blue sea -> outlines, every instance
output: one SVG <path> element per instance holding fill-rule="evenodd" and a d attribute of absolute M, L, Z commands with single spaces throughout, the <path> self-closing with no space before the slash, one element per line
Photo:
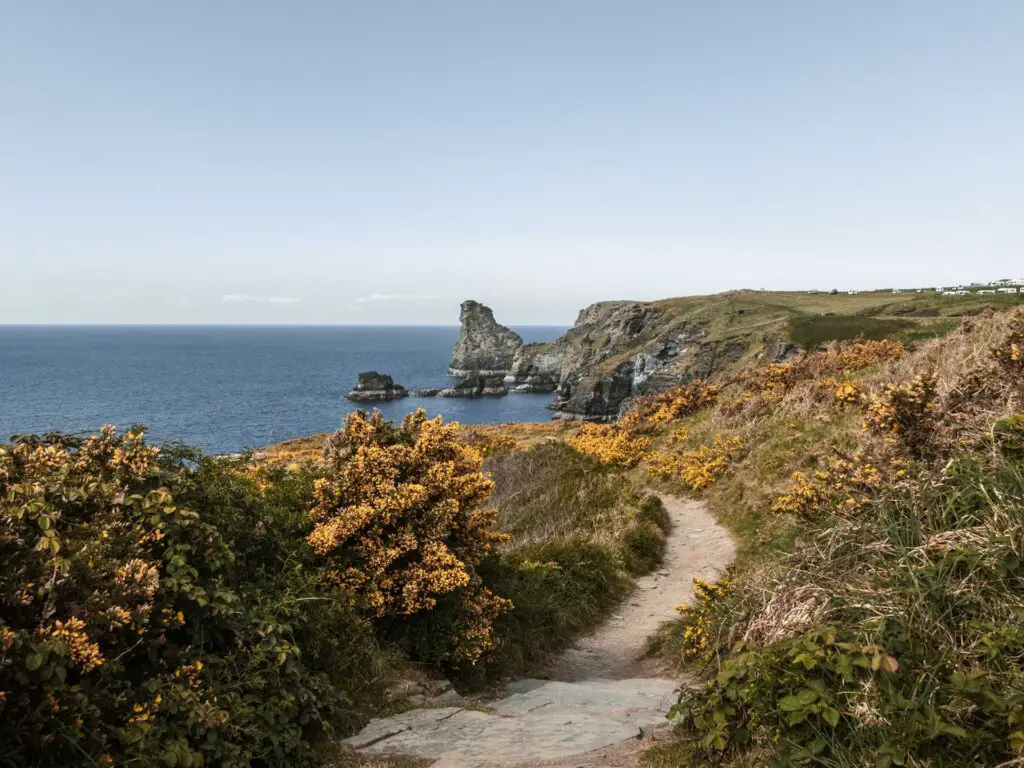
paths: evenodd
<path fill-rule="evenodd" d="M 453 381 L 446 371 L 460 328 L 453 326 L 0 326 L 0 436 L 51 431 L 92 432 L 106 422 L 123 427 L 143 423 L 154 441 L 181 441 L 215 453 L 235 452 L 295 437 L 334 430 L 356 405 L 345 398 L 360 371 L 375 369 L 410 389 L 446 386 Z M 388 418 L 398 419 L 419 407 L 465 424 L 549 420 L 552 394 L 510 394 L 506 397 L 481 399 L 409 398 L 379 405 Z M 565 328 L 532 326 L 515 328 L 527 342 L 555 340 Z"/>

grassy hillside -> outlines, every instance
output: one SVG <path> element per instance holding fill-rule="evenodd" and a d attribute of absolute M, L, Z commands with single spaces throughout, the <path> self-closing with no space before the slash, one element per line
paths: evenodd
<path fill-rule="evenodd" d="M 858 339 L 896 339 L 911 343 L 941 336 L 957 327 L 961 319 L 991 310 L 1001 311 L 1024 305 L 1023 294 L 944 296 L 931 292 L 894 294 L 890 291 L 841 294 L 742 290 L 707 296 L 680 297 L 651 302 L 640 332 L 630 335 L 609 328 L 579 329 L 568 334 L 590 351 L 596 363 L 593 372 L 600 376 L 611 376 L 617 367 L 636 358 L 639 352 L 658 354 L 667 342 L 678 346 L 678 356 L 669 360 L 665 372 L 680 379 L 697 377 L 723 382 L 736 373 L 791 353 L 792 345 L 811 351 L 829 342 Z"/>
<path fill-rule="evenodd" d="M 695 384 L 642 400 L 615 426 L 585 427 L 594 456 L 643 455 L 637 468 L 672 490 L 702 496 L 742 544 L 734 569 L 717 584 L 697 584 L 697 599 L 661 637 L 655 650 L 706 681 L 677 707 L 678 740 L 647 755 L 650 766 L 1018 765 L 1024 748 L 1024 532 L 1024 314 L 983 312 L 941 338 L 924 342 L 893 325 L 894 339 L 837 343 L 785 363 L 748 367 L 711 385 Z M 890 295 L 854 297 L 864 318 L 939 323 L 934 297 L 893 304 Z M 793 297 L 806 311 L 819 297 Z M 970 301 L 951 312 L 974 313 Z"/>

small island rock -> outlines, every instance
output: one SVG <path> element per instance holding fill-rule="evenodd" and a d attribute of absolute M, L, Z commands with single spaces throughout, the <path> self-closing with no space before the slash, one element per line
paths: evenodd
<path fill-rule="evenodd" d="M 357 386 L 347 394 L 347 398 L 354 401 L 367 402 L 375 402 L 395 400 L 406 397 L 408 393 L 404 387 L 395 383 L 390 375 L 382 374 L 375 371 L 366 371 L 358 374 Z"/>

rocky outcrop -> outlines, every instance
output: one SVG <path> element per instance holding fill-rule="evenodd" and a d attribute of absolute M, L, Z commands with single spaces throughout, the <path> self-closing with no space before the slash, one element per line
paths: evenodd
<path fill-rule="evenodd" d="M 562 350 L 551 343 L 531 343 L 523 346 L 516 355 L 504 381 L 513 391 L 532 393 L 554 392 L 557 388 L 560 380 L 564 355 Z"/>
<path fill-rule="evenodd" d="M 491 309 L 473 300 L 467 300 L 461 304 L 460 321 L 460 337 L 454 348 L 449 373 L 454 376 L 468 376 L 472 374 L 483 376 L 504 376 L 511 369 L 515 356 L 523 346 L 522 338 L 510 329 L 496 322 Z"/>
<path fill-rule="evenodd" d="M 460 397 L 471 398 L 504 396 L 509 392 L 504 385 L 502 376 L 484 376 L 476 374 L 471 374 L 453 387 L 440 390 L 437 394 L 441 397 Z"/>
<path fill-rule="evenodd" d="M 747 341 L 742 338 L 731 340 L 711 338 L 711 316 L 695 312 L 692 317 L 681 316 L 662 303 L 630 302 L 601 302 L 581 310 L 573 327 L 553 343 L 525 345 L 516 356 L 505 381 L 516 392 L 556 392 L 553 408 L 565 417 L 591 420 L 610 420 L 616 418 L 634 396 L 664 390 L 696 378 L 709 378 L 745 353 Z"/>
<path fill-rule="evenodd" d="M 362 402 L 377 402 L 394 400 L 406 397 L 409 393 L 403 386 L 395 384 L 391 376 L 373 371 L 358 373 L 357 385 L 345 396 L 350 400 Z"/>
<path fill-rule="evenodd" d="M 418 398 L 435 397 L 440 393 L 441 389 L 439 388 L 427 388 L 425 389 L 412 390 L 408 393 L 410 397 Z"/>

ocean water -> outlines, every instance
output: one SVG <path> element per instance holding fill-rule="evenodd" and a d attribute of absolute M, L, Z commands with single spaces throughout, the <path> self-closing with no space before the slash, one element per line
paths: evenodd
<path fill-rule="evenodd" d="M 375 369 L 410 389 L 447 386 L 452 380 L 446 368 L 459 332 L 458 326 L 173 326 L 0 326 L 0 436 L 50 431 L 91 432 L 107 422 L 123 427 L 144 423 L 153 441 L 179 440 L 212 452 L 231 452 L 337 428 L 347 413 L 359 407 L 345 398 L 360 371 Z M 549 420 L 552 395 L 510 393 L 507 397 L 482 399 L 410 398 L 378 405 L 388 418 L 398 419 L 418 407 L 467 424 Z M 565 328 L 532 326 L 515 328 L 527 342 L 555 340 Z"/>

